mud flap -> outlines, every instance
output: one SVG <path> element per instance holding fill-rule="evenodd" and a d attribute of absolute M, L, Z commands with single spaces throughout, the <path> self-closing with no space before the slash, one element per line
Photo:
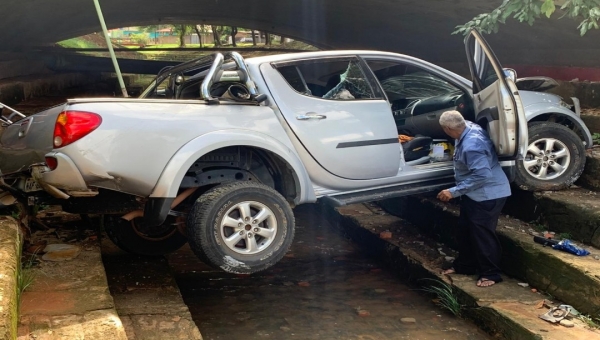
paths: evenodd
<path fill-rule="evenodd" d="M 164 223 L 171 209 L 171 206 L 175 198 L 149 198 L 145 205 L 144 210 L 144 220 L 149 226 L 153 227 L 158 226 Z"/>

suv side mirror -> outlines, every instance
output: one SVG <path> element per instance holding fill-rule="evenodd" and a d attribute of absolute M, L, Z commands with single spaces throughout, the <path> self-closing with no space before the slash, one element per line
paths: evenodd
<path fill-rule="evenodd" d="M 515 70 L 510 68 L 504 68 L 503 70 L 506 77 L 511 79 L 515 84 L 517 80 L 517 74 Z"/>

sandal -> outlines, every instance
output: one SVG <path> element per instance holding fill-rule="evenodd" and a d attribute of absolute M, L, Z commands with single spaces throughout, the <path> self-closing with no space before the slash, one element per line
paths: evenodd
<path fill-rule="evenodd" d="M 483 287 L 483 288 L 492 286 L 503 281 L 502 277 L 499 275 L 493 275 L 495 276 L 482 277 L 484 276 L 479 277 L 479 278 L 476 284 L 479 287 Z"/>
<path fill-rule="evenodd" d="M 567 307 L 563 305 L 559 306 L 561 307 L 554 307 L 552 308 L 547 312 L 539 316 L 539 318 L 552 323 L 557 323 L 559 322 L 567 316 L 570 312 L 570 308 Z"/>

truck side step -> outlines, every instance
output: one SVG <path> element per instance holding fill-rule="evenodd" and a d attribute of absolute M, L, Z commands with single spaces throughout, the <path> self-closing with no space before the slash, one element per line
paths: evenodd
<path fill-rule="evenodd" d="M 329 205 L 336 207 L 385 199 L 438 191 L 454 186 L 455 182 L 453 176 L 445 178 L 431 181 L 407 184 L 397 186 L 375 189 L 371 190 L 332 196 L 324 196 L 319 199 Z"/>

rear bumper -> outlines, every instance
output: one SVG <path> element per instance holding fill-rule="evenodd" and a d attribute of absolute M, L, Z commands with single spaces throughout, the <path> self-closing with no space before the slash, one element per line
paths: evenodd
<path fill-rule="evenodd" d="M 48 157 L 54 157 L 57 161 L 57 167 L 53 171 L 46 167 L 47 171 L 41 172 L 41 180 L 44 184 L 48 184 L 67 191 L 87 191 L 88 189 L 86 184 L 79 170 L 72 160 L 67 156 L 58 152 L 53 152 L 46 155 Z"/>

